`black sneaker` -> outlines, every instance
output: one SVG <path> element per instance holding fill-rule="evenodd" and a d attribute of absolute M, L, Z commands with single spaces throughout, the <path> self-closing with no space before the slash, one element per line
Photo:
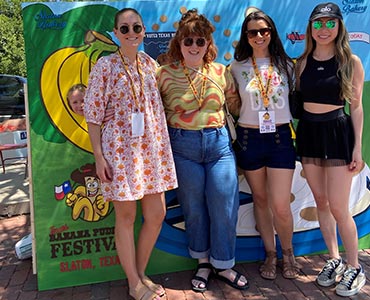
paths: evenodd
<path fill-rule="evenodd" d="M 345 266 L 342 261 L 342 258 L 336 259 L 333 258 L 328 260 L 323 268 L 319 273 L 316 280 L 319 285 L 325 287 L 327 287 L 333 285 L 336 281 L 337 276 L 339 276 L 343 274 L 345 270 Z"/>
<path fill-rule="evenodd" d="M 365 284 L 366 282 L 366 277 L 363 270 L 361 266 L 357 269 L 349 265 L 348 265 L 346 270 L 344 273 L 342 278 L 338 284 L 335 289 L 337 295 L 346 297 L 354 295 L 358 293 Z"/>

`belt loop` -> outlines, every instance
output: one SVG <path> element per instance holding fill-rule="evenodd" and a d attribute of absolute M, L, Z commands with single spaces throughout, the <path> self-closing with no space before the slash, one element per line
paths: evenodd
<path fill-rule="evenodd" d="M 199 132 L 201 137 L 203 138 L 204 134 L 204 129 L 200 129 Z"/>
<path fill-rule="evenodd" d="M 218 137 L 221 133 L 221 128 L 216 128 L 217 134 Z"/>

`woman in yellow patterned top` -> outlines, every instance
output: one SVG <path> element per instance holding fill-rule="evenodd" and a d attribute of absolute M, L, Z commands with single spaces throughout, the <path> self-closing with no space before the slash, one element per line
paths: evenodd
<path fill-rule="evenodd" d="M 196 9 L 185 12 L 180 21 L 178 29 L 170 44 L 168 53 L 174 62 L 160 68 L 157 74 L 158 83 L 165 109 L 178 180 L 177 197 L 184 213 L 186 231 L 189 241 L 189 253 L 192 258 L 198 259 L 198 267 L 191 282 L 193 291 L 203 292 L 207 289 L 208 279 L 212 271 L 217 278 L 238 289 L 248 289 L 248 282 L 244 276 L 232 269 L 235 263 L 236 224 L 239 204 L 238 179 L 235 161 L 228 130 L 225 126 L 225 116 L 223 107 L 226 100 L 231 111 L 235 113 L 240 105 L 240 100 L 232 76 L 225 66 L 214 62 L 217 52 L 212 35 L 215 28 L 204 15 L 199 15 Z"/>

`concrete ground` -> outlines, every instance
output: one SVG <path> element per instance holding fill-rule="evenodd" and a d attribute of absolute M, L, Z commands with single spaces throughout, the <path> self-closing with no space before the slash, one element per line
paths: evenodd
<path fill-rule="evenodd" d="M 0 171 L 0 217 L 8 216 L 8 217 L 30 213 L 30 204 L 29 179 L 26 173 L 26 165 L 24 164 L 25 160 L 14 160 L 5 162 L 5 173 L 2 172 L 2 165 Z"/>
<path fill-rule="evenodd" d="M 0 173 L 0 300 L 99 300 L 132 299 L 128 294 L 127 280 L 120 280 L 67 288 L 63 288 L 46 291 L 38 291 L 37 284 L 37 277 L 32 270 L 32 259 L 18 260 L 15 255 L 14 247 L 16 242 L 31 231 L 30 224 L 29 179 L 25 177 L 25 166 L 20 164 L 6 166 L 6 174 Z M 277 279 L 271 281 L 262 279 L 258 272 L 259 263 L 239 263 L 234 267 L 245 274 L 249 281 L 250 288 L 245 291 L 238 291 L 215 279 L 210 280 L 208 291 L 202 294 L 193 292 L 190 287 L 190 282 L 193 272 L 187 271 L 164 274 L 153 276 L 152 279 L 165 287 L 167 293 L 161 300 L 226 300 L 285 299 L 296 300 L 311 299 L 315 300 L 356 299 L 370 299 L 370 284 L 366 285 L 359 294 L 350 298 L 343 298 L 335 295 L 333 286 L 325 288 L 318 286 L 315 282 L 316 275 L 324 263 L 327 256 L 323 255 L 297 257 L 297 261 L 302 265 L 302 271 L 298 279 L 292 280 L 284 279 L 281 275 L 281 264 L 279 264 Z M 359 250 L 360 260 L 365 270 L 368 281 L 370 274 L 370 249 Z"/>

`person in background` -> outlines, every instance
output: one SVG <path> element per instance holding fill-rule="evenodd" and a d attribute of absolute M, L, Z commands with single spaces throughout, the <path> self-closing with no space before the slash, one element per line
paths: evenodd
<path fill-rule="evenodd" d="M 162 286 L 153 283 L 144 273 L 165 216 L 165 205 L 164 192 L 177 187 L 176 175 L 163 106 L 157 86 L 155 75 L 157 63 L 144 52 L 137 51 L 144 38 L 145 28 L 140 14 L 133 8 L 125 8 L 116 13 L 113 31 L 120 43 L 119 51 L 110 55 L 100 58 L 91 71 L 85 98 L 85 116 L 88 126 L 88 130 L 96 162 L 97 175 L 101 181 L 103 198 L 107 201 L 113 201 L 116 219 L 115 226 L 115 242 L 119 258 L 128 280 L 130 295 L 137 300 L 158 300 L 165 292 Z M 134 228 L 137 206 L 136 200 L 140 200 L 144 219 L 135 247 Z M 114 116 L 102 125 L 106 109 L 110 105 L 114 110 Z"/>
<path fill-rule="evenodd" d="M 261 277 L 272 280 L 276 278 L 277 250 L 275 230 L 279 238 L 282 250 L 283 264 L 282 274 L 285 278 L 292 279 L 299 276 L 299 266 L 295 259 L 292 243 L 293 229 L 293 218 L 290 205 L 292 180 L 295 167 L 295 160 L 296 156 L 292 138 L 290 123 L 291 119 L 288 97 L 293 80 L 293 63 L 285 52 L 273 20 L 261 10 L 255 9 L 247 15 L 241 27 L 240 39 L 236 47 L 234 56 L 235 60 L 231 63 L 230 68 L 238 87 L 242 103 L 237 128 L 236 155 L 238 165 L 242 170 L 252 192 L 254 212 L 256 227 L 261 236 L 267 257 L 259 269 Z"/>
<path fill-rule="evenodd" d="M 79 83 L 74 85 L 68 90 L 67 97 L 68 104 L 72 111 L 77 114 L 84 116 L 84 99 L 86 88 L 87 87 L 83 84 Z"/>
<path fill-rule="evenodd" d="M 168 65 L 160 67 L 157 74 L 157 81 L 164 104 L 179 185 L 177 196 L 185 218 L 185 228 L 189 243 L 189 252 L 191 257 L 198 260 L 198 266 L 191 281 L 192 290 L 199 292 L 207 291 L 208 279 L 211 274 L 235 288 L 243 290 L 248 288 L 247 278 L 232 268 L 235 263 L 236 226 L 239 206 L 238 175 L 228 130 L 225 126 L 225 114 L 223 108 L 226 100 L 231 111 L 237 110 L 240 102 L 231 74 L 224 65 L 214 62 L 217 52 L 212 35 L 215 29 L 209 20 L 194 8 L 183 14 L 174 38 L 170 42 L 168 54 L 173 62 Z"/>
<path fill-rule="evenodd" d="M 343 275 L 335 289 L 336 293 L 341 296 L 351 296 L 357 294 L 365 284 L 366 278 L 363 270 L 358 260 L 358 236 L 355 222 L 349 210 L 349 198 L 353 175 L 360 171 L 364 164 L 362 157 L 362 143 L 363 119 L 362 98 L 364 79 L 364 70 L 360 60 L 350 49 L 348 33 L 345 27 L 340 9 L 336 4 L 328 2 L 317 5 L 313 10 L 310 16 L 306 31 L 305 48 L 303 55 L 299 59 L 300 64 L 299 77 L 300 89 L 303 95 L 304 111 L 297 128 L 297 151 L 302 160 L 303 170 L 316 202 L 320 228 L 328 250 L 330 258 L 317 276 L 317 283 L 322 286 L 332 286 L 336 281 L 337 276 Z M 337 235 L 337 227 L 345 250 L 347 262 L 346 267 L 339 253 Z M 350 115 L 345 114 L 344 107 L 348 102 Z"/>
<path fill-rule="evenodd" d="M 69 107 L 73 112 L 79 115 L 84 116 L 84 99 L 86 90 L 86 86 L 81 83 L 77 83 L 79 84 L 75 84 L 68 90 L 67 95 L 67 99 Z M 108 106 L 105 112 L 103 123 L 114 117 L 114 110 L 109 106 Z"/>

